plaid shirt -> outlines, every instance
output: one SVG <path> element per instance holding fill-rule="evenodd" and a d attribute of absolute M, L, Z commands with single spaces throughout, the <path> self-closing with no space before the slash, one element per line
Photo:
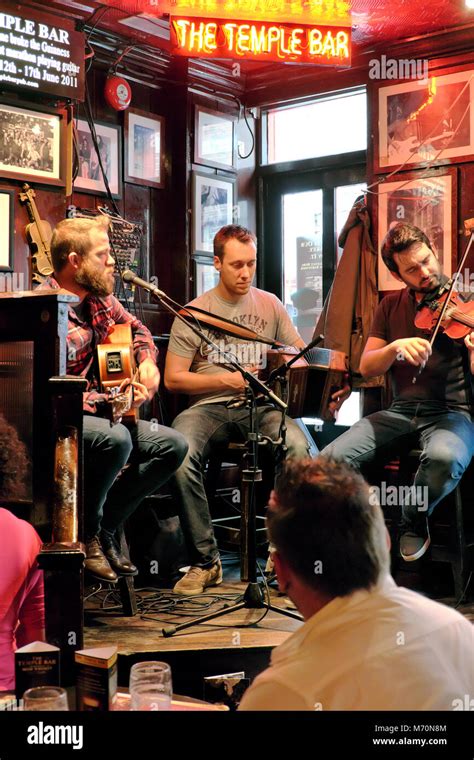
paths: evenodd
<path fill-rule="evenodd" d="M 125 310 L 117 299 L 113 296 L 102 298 L 90 295 L 84 300 L 85 309 L 89 308 L 89 314 L 83 322 L 72 306 L 68 305 L 67 366 L 67 374 L 85 377 L 88 381 L 87 390 L 84 394 L 83 411 L 90 413 L 100 413 L 100 405 L 107 400 L 109 394 L 99 392 L 99 380 L 97 376 L 96 346 L 104 341 L 112 326 L 116 324 L 131 323 L 135 358 L 138 365 L 148 357 L 155 361 L 158 353 L 149 330 L 135 317 Z M 38 290 L 48 290 L 61 288 L 53 277 L 48 277 Z"/>

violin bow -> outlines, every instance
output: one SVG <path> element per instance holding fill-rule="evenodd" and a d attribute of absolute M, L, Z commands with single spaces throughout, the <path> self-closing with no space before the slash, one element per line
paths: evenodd
<path fill-rule="evenodd" d="M 449 288 L 443 305 L 439 314 L 429 342 L 431 347 L 432 347 L 437 336 L 443 319 L 449 304 L 451 296 L 458 278 L 462 270 L 474 240 L 474 218 L 472 218 L 464 221 L 464 233 L 466 237 L 470 235 L 470 239 L 456 273 L 452 276 Z M 426 362 L 421 365 L 417 375 L 413 377 L 412 383 L 415 384 L 419 375 L 420 375 L 426 365 Z"/>

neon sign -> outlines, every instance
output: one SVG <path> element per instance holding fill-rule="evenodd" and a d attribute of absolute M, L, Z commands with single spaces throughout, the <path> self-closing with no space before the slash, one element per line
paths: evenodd
<path fill-rule="evenodd" d="M 197 57 L 211 57 L 305 63 L 336 66 L 349 66 L 351 59 L 351 33 L 349 28 L 337 26 L 308 25 L 253 21 L 249 22 L 194 18 L 171 18 L 171 38 L 173 54 Z"/>

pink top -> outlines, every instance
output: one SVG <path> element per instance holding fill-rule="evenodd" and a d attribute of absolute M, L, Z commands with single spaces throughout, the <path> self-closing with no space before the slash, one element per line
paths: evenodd
<path fill-rule="evenodd" d="M 14 650 L 36 640 L 44 640 L 44 609 L 43 572 L 38 568 L 36 560 L 42 544 L 41 540 L 32 525 L 16 517 L 6 509 L 0 508 L 0 690 L 13 690 L 15 686 L 14 673 Z"/>

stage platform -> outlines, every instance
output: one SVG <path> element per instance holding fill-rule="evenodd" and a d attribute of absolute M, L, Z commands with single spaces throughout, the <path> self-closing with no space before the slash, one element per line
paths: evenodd
<path fill-rule="evenodd" d="M 246 677 L 252 679 L 268 665 L 272 649 L 285 641 L 303 623 L 283 615 L 262 609 L 243 609 L 207 623 L 197 625 L 169 637 L 163 635 L 162 630 L 165 626 L 181 624 L 202 615 L 217 611 L 221 606 L 236 603 L 248 585 L 239 581 L 238 567 L 234 565 L 224 569 L 224 581 L 220 586 L 209 589 L 205 596 L 190 598 L 177 597 L 168 589 L 160 590 L 149 587 L 142 590 L 137 582 L 139 613 L 133 617 L 122 616 L 118 594 L 103 592 L 87 600 L 85 620 L 85 647 L 118 645 L 119 655 L 118 684 L 127 687 L 130 666 L 139 660 L 156 659 L 168 662 L 172 668 L 175 692 L 202 699 L 203 693 L 203 677 L 245 670 Z M 279 595 L 274 583 L 269 589 L 271 603 L 284 609 L 293 609 L 289 598 Z"/>

